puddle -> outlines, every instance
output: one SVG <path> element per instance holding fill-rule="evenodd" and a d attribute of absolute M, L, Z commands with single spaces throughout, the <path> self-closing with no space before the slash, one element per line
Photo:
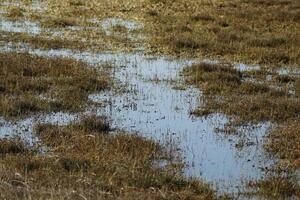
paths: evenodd
<path fill-rule="evenodd" d="M 73 114 L 58 112 L 59 113 L 55 113 L 44 115 L 38 115 L 34 116 L 14 122 L 9 122 L 2 118 L 0 118 L 0 137 L 4 137 L 15 136 L 15 135 L 19 136 L 24 139 L 27 143 L 31 145 L 39 139 L 33 134 L 33 130 L 34 126 L 40 123 L 48 123 L 60 125 L 66 125 L 73 121 L 74 121 L 79 118 L 79 114 Z"/>
<path fill-rule="evenodd" d="M 10 21 L 2 17 L 0 17 L 0 29 L 1 31 L 17 33 L 27 33 L 32 35 L 36 35 L 40 34 L 41 30 L 41 29 L 38 24 L 39 23 L 34 22 L 26 21 L 28 20 L 20 21 Z"/>
<path fill-rule="evenodd" d="M 261 169 L 267 165 L 262 146 L 265 133 L 270 124 L 263 124 L 253 129 L 243 128 L 243 137 L 225 135 L 216 133 L 215 129 L 224 127 L 228 119 L 224 115 L 214 114 L 206 118 L 197 118 L 189 114 L 201 104 L 201 93 L 198 89 L 191 87 L 179 90 L 174 89 L 183 82 L 183 78 L 179 76 L 181 70 L 187 65 L 197 62 L 196 60 L 172 60 L 164 58 L 156 58 L 145 56 L 140 53 L 109 53 L 96 54 L 88 52 L 79 52 L 63 49 L 48 50 L 32 49 L 24 44 L 10 44 L 1 46 L 0 51 L 12 51 L 27 52 L 41 56 L 56 56 L 71 57 L 88 63 L 92 66 L 107 62 L 111 62 L 117 66 L 114 74 L 121 88 L 125 88 L 127 92 L 113 91 L 90 95 L 89 98 L 95 102 L 104 102 L 104 106 L 94 109 L 101 116 L 106 115 L 114 128 L 122 129 L 131 133 L 137 133 L 160 142 L 169 144 L 174 142 L 181 149 L 184 160 L 188 166 L 184 172 L 187 176 L 198 177 L 214 185 L 221 192 L 237 192 L 243 189 L 243 183 L 249 180 L 261 179 L 263 173 Z M 72 114 L 64 113 L 54 113 L 45 115 L 38 115 L 12 123 L 0 118 L 0 137 L 8 136 L 16 133 L 32 143 L 38 139 L 33 134 L 33 127 L 38 123 L 50 123 L 64 125 L 78 119 L 83 113 Z M 38 23 L 27 21 L 9 21 L 1 17 L 0 30 L 10 32 L 22 32 L 36 35 L 42 33 Z M 142 29 L 143 25 L 135 22 L 114 18 L 110 18 L 100 21 L 94 21 L 100 24 L 107 35 L 113 34 L 111 27 L 117 25 L 125 26 L 130 31 Z M 235 62 L 234 67 L 242 71 L 259 70 L 260 66 L 250 66 Z M 215 63 L 219 61 L 207 59 L 200 62 Z M 70 31 L 81 31 L 76 27 L 72 27 Z M 235 148 L 243 142 L 243 148 Z M 54 30 L 48 30 L 49 33 L 55 35 Z M 39 1 L 34 1 L 38 10 Z M 92 112 L 88 108 L 85 113 Z M 61 36 L 59 31 L 57 36 Z"/>
<path fill-rule="evenodd" d="M 33 36 L 40 36 L 46 38 L 53 38 L 57 37 L 62 39 L 73 40 L 84 42 L 92 42 L 92 40 L 97 40 L 97 38 L 90 39 L 90 35 L 97 34 L 104 34 L 107 36 L 116 36 L 120 38 L 127 39 L 132 42 L 136 42 L 139 43 L 146 38 L 137 31 L 143 28 L 142 25 L 132 21 L 117 19 L 119 18 L 109 18 L 101 21 L 93 19 L 87 19 L 87 21 L 94 24 L 89 26 L 84 27 L 80 26 L 69 26 L 61 28 L 57 28 L 53 27 L 51 28 L 41 27 L 39 22 L 35 22 L 25 19 L 17 21 L 7 19 L 0 14 L 0 31 L 16 33 L 26 33 Z M 125 27 L 129 31 L 124 33 L 112 30 L 112 26 L 116 25 L 121 25 Z M 32 7 L 36 10 L 38 8 Z"/>
<path fill-rule="evenodd" d="M 101 102 L 109 102 L 105 108 L 98 108 L 99 115 L 105 113 L 112 120 L 112 124 L 117 128 L 121 128 L 129 132 L 137 132 L 145 136 L 164 143 L 174 142 L 178 144 L 183 153 L 185 160 L 189 166 L 185 172 L 187 176 L 199 177 L 209 182 L 213 183 L 223 191 L 238 191 L 239 186 L 241 186 L 243 181 L 257 179 L 261 176 L 261 167 L 264 167 L 264 157 L 261 144 L 262 144 L 263 136 L 269 126 L 265 124 L 257 127 L 256 129 L 244 130 L 245 140 L 249 145 L 240 151 L 234 146 L 239 142 L 237 138 L 233 136 L 224 137 L 224 135 L 215 133 L 215 128 L 224 126 L 227 121 L 227 117 L 217 114 L 212 115 L 206 119 L 196 118 L 190 115 L 190 112 L 196 108 L 201 100 L 201 94 L 196 88 L 188 88 L 185 90 L 179 90 L 173 89 L 173 85 L 168 82 L 164 82 L 157 83 L 149 80 L 158 79 L 179 81 L 178 74 L 186 64 L 191 64 L 191 61 L 181 61 L 167 60 L 163 58 L 155 59 L 150 60 L 140 55 L 115 55 L 117 61 L 127 60 L 126 67 L 116 72 L 115 76 L 127 87 L 130 92 L 123 94 L 114 93 L 112 92 L 90 95 L 90 99 Z"/>
<path fill-rule="evenodd" d="M 96 102 L 106 102 L 104 106 L 95 109 L 98 114 L 107 116 L 114 128 L 122 129 L 126 131 L 140 134 L 145 137 L 153 139 L 162 143 L 175 142 L 181 150 L 185 161 L 188 165 L 184 172 L 188 176 L 199 177 L 213 184 L 221 192 L 237 192 L 243 189 L 243 183 L 247 180 L 255 180 L 262 177 L 262 170 L 267 164 L 262 150 L 263 136 L 270 125 L 264 124 L 253 129 L 245 129 L 242 140 L 246 142 L 243 148 L 235 148 L 240 143 L 242 138 L 235 136 L 226 136 L 215 132 L 215 128 L 222 128 L 227 121 L 226 116 L 215 114 L 211 115 L 207 118 L 198 118 L 191 116 L 190 112 L 198 106 L 201 101 L 201 95 L 200 90 L 190 87 L 185 90 L 176 90 L 171 82 L 181 82 L 179 74 L 185 65 L 190 65 L 195 61 L 179 60 L 170 60 L 163 58 L 151 58 L 138 53 L 111 53 L 95 54 L 87 52 L 75 52 L 68 50 L 44 50 L 21 48 L 17 51 L 23 51 L 42 56 L 59 56 L 70 57 L 87 62 L 92 66 L 99 63 L 112 62 L 117 66 L 114 74 L 120 85 L 125 87 L 128 92 L 111 91 L 89 95 L 90 99 Z M 27 134 L 32 130 L 32 123 L 37 121 L 34 117 L 13 124 L 5 123 L 0 128 L 0 134 L 7 134 L 12 128 L 27 127 Z M 76 115 L 54 114 L 38 117 L 42 122 L 67 123 L 76 119 Z M 7 51 L 16 51 L 11 46 L 1 49 Z M 148 80 L 173 80 L 156 82 Z"/>
<path fill-rule="evenodd" d="M 258 65 L 252 65 L 254 66 L 244 64 L 242 63 L 237 63 L 233 65 L 235 66 L 234 67 L 242 72 L 249 71 L 253 71 L 251 70 L 257 71 L 261 69 L 262 68 Z"/>
<path fill-rule="evenodd" d="M 300 69 L 296 68 L 291 68 L 281 67 L 283 68 L 279 68 L 275 71 L 280 75 L 290 75 L 298 77 L 300 77 Z"/>
<path fill-rule="evenodd" d="M 40 0 L 32 0 L 31 2 L 30 9 L 34 11 L 39 12 L 45 11 L 47 10 L 46 8 L 46 4 Z"/>

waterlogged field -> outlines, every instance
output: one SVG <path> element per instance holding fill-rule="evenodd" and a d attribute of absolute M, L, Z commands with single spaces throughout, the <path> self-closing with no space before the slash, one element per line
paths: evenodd
<path fill-rule="evenodd" d="M 296 0 L 236 0 L 232 1 L 186 0 L 117 0 L 111 1 L 101 0 L 0 0 L 0 199 L 237 199 L 300 199 L 299 171 L 300 167 L 300 67 L 300 2 Z"/>

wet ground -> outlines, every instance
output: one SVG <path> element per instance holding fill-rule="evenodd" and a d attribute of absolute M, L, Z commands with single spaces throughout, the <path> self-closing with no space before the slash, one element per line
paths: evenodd
<path fill-rule="evenodd" d="M 190 113 L 201 104 L 201 91 L 195 88 L 185 86 L 180 73 L 185 66 L 197 62 L 203 62 L 203 60 L 179 60 L 146 56 L 142 52 L 128 53 L 118 53 L 108 52 L 102 53 L 78 52 L 65 49 L 61 50 L 49 50 L 33 49 L 25 44 L 1 44 L 1 51 L 20 51 L 42 56 L 56 56 L 71 57 L 88 63 L 92 66 L 105 62 L 111 62 L 115 64 L 114 75 L 117 83 L 115 89 L 106 93 L 92 94 L 89 98 L 95 102 L 100 102 L 101 106 L 88 108 L 85 113 L 95 112 L 99 115 L 108 117 L 114 128 L 124 130 L 131 133 L 136 133 L 148 138 L 151 138 L 165 145 L 175 145 L 180 151 L 187 166 L 184 172 L 187 176 L 198 177 L 214 185 L 220 193 L 225 192 L 236 192 L 243 191 L 243 185 L 246 181 L 259 179 L 263 174 L 263 169 L 271 163 L 265 156 L 262 147 L 265 133 L 271 124 L 262 124 L 255 127 L 243 127 L 243 136 L 231 135 L 225 135 L 216 131 L 224 126 L 228 120 L 226 116 L 219 114 L 213 114 L 205 118 L 194 117 Z M 0 136 L 4 137 L 17 133 L 32 142 L 38 139 L 32 134 L 34 125 L 41 122 L 57 124 L 66 124 L 75 120 L 84 113 L 54 113 L 50 114 L 41 114 L 13 122 L 0 118 Z M 9 32 L 24 32 L 32 34 L 39 34 L 40 30 L 37 24 L 30 22 L 12 22 L 1 18 L 0 29 Z M 141 26 L 131 22 L 113 19 L 111 23 L 104 19 L 102 26 L 105 30 L 108 24 L 119 23 L 124 24 L 130 28 L 141 28 Z M 236 67 L 242 70 L 254 69 L 244 64 L 236 64 Z M 213 62 L 208 60 L 204 62 Z"/>
<path fill-rule="evenodd" d="M 206 118 L 195 118 L 190 113 L 201 103 L 201 92 L 194 88 L 182 86 L 180 72 L 190 61 L 169 60 L 164 58 L 150 58 L 140 53 L 132 54 L 115 53 L 94 54 L 86 52 L 74 52 L 66 50 L 45 50 L 23 49 L 19 48 L 18 51 L 27 51 L 33 54 L 44 56 L 60 56 L 71 57 L 88 62 L 92 66 L 97 63 L 112 62 L 117 66 L 114 75 L 118 81 L 118 88 L 125 88 L 125 91 L 114 90 L 103 93 L 90 95 L 90 99 L 105 105 L 85 112 L 95 112 L 99 115 L 106 115 L 110 120 L 114 128 L 120 129 L 154 139 L 159 142 L 167 144 L 174 143 L 178 145 L 188 166 L 185 171 L 188 176 L 199 177 L 215 185 L 222 191 L 230 190 L 234 191 L 243 190 L 239 187 L 245 181 L 261 178 L 261 168 L 265 167 L 265 161 L 262 149 L 263 137 L 268 125 L 264 124 L 255 128 L 245 128 L 243 138 L 236 136 L 225 136 L 216 132 L 215 128 L 222 128 L 227 122 L 226 115 L 214 114 Z M 56 114 L 43 115 L 29 118 L 12 124 L 4 121 L 0 131 L 2 135 L 18 132 L 26 136 L 31 135 L 32 128 L 36 122 L 43 122 L 64 124 L 74 120 L 81 114 L 54 113 Z M 241 141 L 246 145 L 241 149 L 236 147 Z M 7 51 L 12 49 L 6 47 Z"/>

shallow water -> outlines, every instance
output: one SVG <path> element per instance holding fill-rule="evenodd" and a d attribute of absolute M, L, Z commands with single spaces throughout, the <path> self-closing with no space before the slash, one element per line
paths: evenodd
<path fill-rule="evenodd" d="M 158 141 L 165 142 L 176 142 L 183 153 L 183 157 L 189 166 L 185 172 L 187 176 L 199 177 L 218 186 L 222 190 L 228 189 L 232 191 L 237 191 L 235 188 L 241 185 L 242 181 L 259 178 L 261 173 L 260 167 L 264 166 L 264 157 L 261 145 L 262 144 L 263 136 L 269 126 L 265 124 L 254 129 L 244 130 L 244 139 L 246 144 L 252 144 L 239 151 L 235 146 L 239 142 L 241 138 L 232 136 L 225 137 L 224 135 L 215 133 L 215 128 L 222 127 L 228 121 L 225 116 L 217 114 L 212 115 L 207 118 L 196 118 L 190 115 L 190 112 L 196 108 L 201 101 L 201 94 L 196 88 L 189 87 L 185 90 L 176 90 L 169 80 L 173 82 L 180 82 L 178 74 L 186 64 L 191 64 L 191 62 L 185 61 L 167 60 L 163 58 L 153 59 L 150 60 L 140 55 L 132 55 L 121 58 L 125 55 L 115 55 L 117 60 L 127 59 L 126 67 L 116 72 L 115 76 L 128 88 L 129 92 L 125 93 L 115 93 L 111 92 L 91 95 L 90 98 L 97 102 L 108 102 L 106 107 L 97 109 L 100 115 L 104 113 L 110 117 L 114 126 L 125 130 L 129 132 L 137 132 L 147 137 L 153 138 Z M 150 81 L 150 80 L 164 80 L 160 82 Z"/>
<path fill-rule="evenodd" d="M 47 50 L 33 49 L 23 44 L 7 44 L 1 47 L 0 51 L 11 51 L 28 52 L 32 54 L 43 56 L 59 56 L 70 57 L 87 62 L 92 66 L 107 62 L 111 62 L 116 65 L 114 76 L 118 81 L 119 86 L 115 90 L 89 95 L 90 99 L 96 102 L 104 102 L 104 106 L 96 108 L 97 114 L 107 116 L 114 128 L 121 129 L 131 133 L 137 133 L 147 138 L 151 138 L 164 144 L 170 144 L 175 143 L 182 153 L 184 160 L 188 166 L 184 172 L 187 176 L 198 177 L 211 183 L 222 192 L 237 192 L 243 189 L 243 183 L 248 180 L 259 179 L 263 173 L 261 169 L 268 165 L 268 159 L 265 159 L 262 147 L 263 137 L 270 124 L 263 124 L 253 129 L 244 128 L 242 136 L 227 135 L 216 133 L 215 129 L 223 127 L 228 120 L 226 116 L 219 114 L 213 114 L 206 118 L 197 118 L 189 114 L 201 104 L 201 91 L 192 87 L 187 87 L 182 83 L 183 79 L 179 74 L 183 67 L 199 61 L 195 60 L 172 60 L 162 57 L 158 58 L 146 56 L 140 53 L 110 53 L 95 54 L 88 52 L 76 52 L 69 50 Z M 38 140 L 33 133 L 33 127 L 38 123 L 50 123 L 64 125 L 78 119 L 83 113 L 70 114 L 66 113 L 54 113 L 50 114 L 41 114 L 11 123 L 0 117 L 0 137 L 10 136 L 16 133 L 31 143 Z M 11 21 L 0 18 L 0 30 L 11 32 L 22 32 L 37 35 L 41 33 L 39 24 L 27 21 Z M 129 31 L 143 29 L 142 24 L 114 18 L 110 18 L 102 21 L 94 21 L 100 24 L 107 35 L 113 34 L 110 32 L 111 26 L 120 24 L 126 27 Z M 260 69 L 259 66 L 250 66 L 238 63 L 234 67 L 243 71 Z M 217 63 L 219 61 L 206 59 L 198 62 Z M 89 107 L 85 113 L 96 112 Z M 244 145 L 243 148 L 236 148 L 242 141 Z M 39 9 L 39 1 L 33 1 Z M 70 30 L 78 31 L 75 27 Z M 119 88 L 126 90 L 120 92 Z M 55 31 L 49 30 L 54 35 Z"/>
<path fill-rule="evenodd" d="M 33 134 L 34 130 L 34 126 L 40 123 L 48 123 L 60 125 L 66 125 L 73 121 L 77 120 L 79 118 L 79 114 L 74 114 L 58 112 L 58 113 L 47 114 L 43 114 L 30 117 L 16 121 L 13 122 L 0 118 L 0 137 L 5 137 L 18 136 L 22 138 L 30 145 L 31 145 L 39 139 Z"/>
<path fill-rule="evenodd" d="M 181 90 L 175 89 L 178 85 L 182 86 L 182 78 L 178 75 L 185 65 L 189 65 L 197 61 L 177 60 L 169 60 L 165 58 L 156 58 L 148 57 L 138 53 L 129 54 L 119 53 L 111 53 L 95 54 L 87 52 L 73 52 L 69 50 L 43 50 L 20 48 L 19 51 L 25 51 L 42 56 L 65 56 L 88 62 L 91 66 L 106 62 L 112 62 L 117 66 L 114 73 L 120 88 L 124 87 L 126 91 L 114 90 L 102 93 L 90 95 L 90 99 L 96 102 L 107 102 L 101 107 L 95 109 L 98 114 L 107 116 L 114 128 L 122 129 L 128 132 L 133 132 L 166 144 L 176 143 L 181 150 L 184 160 L 188 165 L 184 172 L 188 176 L 199 177 L 215 185 L 221 191 L 227 191 L 236 192 L 242 189 L 243 181 L 261 178 L 262 172 L 260 168 L 264 168 L 267 163 L 262 150 L 262 143 L 263 137 L 269 125 L 265 124 L 253 129 L 244 129 L 244 136 L 226 136 L 216 132 L 214 128 L 222 128 L 227 121 L 227 117 L 216 113 L 206 118 L 196 118 L 189 113 L 201 103 L 201 92 L 191 86 Z M 77 118 L 79 114 L 71 115 L 61 113 L 49 115 L 34 117 L 13 124 L 5 123 L 1 126 L 0 131 L 1 135 L 12 133 L 17 130 L 22 131 L 27 130 L 26 134 L 30 135 L 34 122 L 68 123 Z M 235 148 L 242 140 L 245 144 L 243 148 Z M 1 50 L 10 51 L 15 49 L 7 47 Z"/>
<path fill-rule="evenodd" d="M 3 31 L 15 33 L 27 33 L 32 35 L 36 35 L 40 34 L 41 30 L 41 29 L 38 24 L 39 23 L 28 21 L 29 20 L 17 21 L 12 21 L 5 19 L 2 17 L 0 17 L 0 30 Z"/>

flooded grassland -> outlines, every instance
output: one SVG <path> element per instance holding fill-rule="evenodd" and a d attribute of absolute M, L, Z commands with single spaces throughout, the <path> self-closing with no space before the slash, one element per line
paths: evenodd
<path fill-rule="evenodd" d="M 300 85 L 299 57 L 300 3 L 295 0 L 269 1 L 265 0 L 203 1 L 136 0 L 132 1 L 31 0 L 13 1 L 0 0 L 0 114 L 1 198 L 34 199 L 142 199 L 210 199 L 227 198 L 227 194 L 236 199 L 296 199 L 300 197 L 299 175 Z"/>

